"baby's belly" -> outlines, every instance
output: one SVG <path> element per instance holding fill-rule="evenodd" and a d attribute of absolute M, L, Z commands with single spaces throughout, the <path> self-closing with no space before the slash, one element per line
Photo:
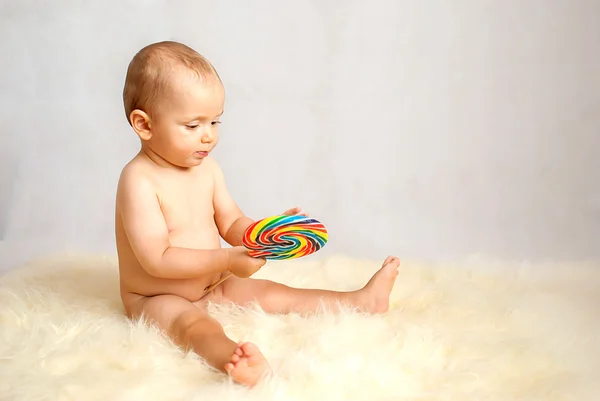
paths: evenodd
<path fill-rule="evenodd" d="M 121 287 L 123 293 L 137 294 L 148 297 L 167 294 L 179 296 L 192 302 L 197 301 L 206 295 L 205 288 L 219 279 L 220 275 L 211 275 L 195 279 L 175 280 L 164 279 L 153 277 L 148 275 L 142 270 L 139 274 L 135 274 L 122 275 Z"/>

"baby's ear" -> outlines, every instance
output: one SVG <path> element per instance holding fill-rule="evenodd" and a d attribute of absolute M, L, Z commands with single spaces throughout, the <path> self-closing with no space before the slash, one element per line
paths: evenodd
<path fill-rule="evenodd" d="M 143 140 L 149 140 L 152 136 L 151 126 L 151 122 L 149 116 L 144 112 L 140 110 L 136 109 L 131 112 L 130 117 L 130 121 L 131 125 L 138 136 Z"/>

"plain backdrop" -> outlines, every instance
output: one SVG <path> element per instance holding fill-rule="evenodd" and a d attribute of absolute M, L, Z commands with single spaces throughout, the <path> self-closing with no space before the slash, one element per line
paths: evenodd
<path fill-rule="evenodd" d="M 226 85 L 227 99 L 220 144 L 214 154 L 225 172 L 231 192 L 246 213 L 257 219 L 300 205 L 327 225 L 331 240 L 320 256 L 341 252 L 356 257 L 382 258 L 391 253 L 405 258 L 454 259 L 476 254 L 505 259 L 587 259 L 600 257 L 600 2 L 596 0 L 524 0 L 234 1 L 38 1 L 4 0 L 0 1 L 0 213 L 1 263 L 5 269 L 33 256 L 66 249 L 114 254 L 114 194 L 121 167 L 138 151 L 139 143 L 125 120 L 121 95 L 127 64 L 136 51 L 153 41 L 180 40 L 212 60 Z"/>

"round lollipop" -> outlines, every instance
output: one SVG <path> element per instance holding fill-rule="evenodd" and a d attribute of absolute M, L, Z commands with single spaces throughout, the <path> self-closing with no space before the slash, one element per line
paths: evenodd
<path fill-rule="evenodd" d="M 250 256 L 260 258 L 279 260 L 297 258 L 309 255 L 321 249 L 328 240 L 328 233 L 324 226 L 316 219 L 298 215 L 292 216 L 276 216 L 265 218 L 254 223 L 247 228 L 242 239 L 243 246 L 247 248 Z M 231 273 L 203 289 L 206 293 L 210 291 L 233 275 Z"/>
<path fill-rule="evenodd" d="M 247 228 L 242 239 L 242 243 L 249 251 L 249 256 L 280 260 L 297 258 L 309 255 L 321 249 L 328 240 L 328 233 L 323 224 L 316 219 L 298 215 L 292 216 L 276 216 L 265 218 L 254 223 Z"/>

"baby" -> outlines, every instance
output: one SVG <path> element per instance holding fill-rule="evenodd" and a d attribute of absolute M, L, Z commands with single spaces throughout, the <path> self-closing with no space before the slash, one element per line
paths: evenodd
<path fill-rule="evenodd" d="M 395 257 L 388 257 L 381 268 L 362 289 L 350 292 L 292 288 L 275 282 L 249 278 L 265 264 L 266 260 L 250 257 L 241 242 L 244 231 L 253 221 L 243 213 L 229 194 L 222 171 L 210 154 L 218 142 L 218 129 L 224 109 L 224 87 L 215 69 L 204 57 L 185 45 L 174 42 L 162 42 L 149 45 L 138 52 L 129 64 L 123 94 L 125 112 L 130 125 L 141 140 L 141 150 L 122 170 L 116 196 L 116 241 L 119 261 L 121 297 L 127 314 L 132 319 L 143 318 L 156 325 L 185 350 L 193 350 L 215 368 L 229 375 L 235 382 L 252 387 L 262 378 L 272 374 L 269 365 L 257 346 L 251 343 L 236 343 L 226 336 L 221 325 L 207 314 L 207 304 L 229 302 L 241 305 L 256 302 L 268 313 L 314 313 L 321 303 L 332 306 L 344 304 L 369 313 L 383 313 L 388 310 L 389 296 L 398 273 L 399 260 Z M 230 272 L 233 276 L 211 290 L 206 289 Z M 304 214 L 298 207 L 283 212 L 287 215 Z M 232 248 L 221 248 L 220 237 L 230 244 Z"/>

